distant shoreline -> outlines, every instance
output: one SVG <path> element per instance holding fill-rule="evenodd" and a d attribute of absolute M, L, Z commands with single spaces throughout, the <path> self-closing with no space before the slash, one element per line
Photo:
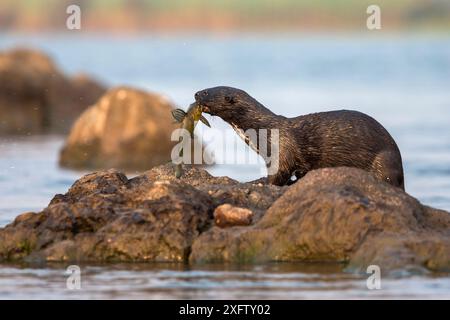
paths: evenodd
<path fill-rule="evenodd" d="M 307 32 L 334 32 L 367 31 L 366 22 L 368 17 L 367 8 L 373 2 L 361 0 L 345 0 L 337 2 L 326 0 L 307 1 L 299 0 L 285 0 L 279 3 L 265 1 L 211 0 L 203 4 L 196 1 L 186 0 L 182 2 L 175 2 L 152 0 L 127 1 L 119 0 L 110 3 L 97 0 L 73 1 L 80 6 L 82 24 L 81 30 L 86 32 L 124 32 L 129 33 L 152 32 L 207 31 L 221 33 L 249 31 L 266 32 L 300 31 Z M 450 33 L 450 3 L 444 0 L 429 1 L 423 0 L 403 0 L 393 2 L 379 1 L 382 26 L 381 32 L 403 31 L 436 31 Z M 66 20 L 69 15 L 66 11 L 68 2 L 48 0 L 45 6 L 39 6 L 30 1 L 3 0 L 3 7 L 0 13 L 0 30 L 25 32 L 26 31 L 66 31 Z"/>

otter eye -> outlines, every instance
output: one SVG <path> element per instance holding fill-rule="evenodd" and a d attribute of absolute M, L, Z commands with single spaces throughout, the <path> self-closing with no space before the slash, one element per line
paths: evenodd
<path fill-rule="evenodd" d="M 232 104 L 230 103 L 234 103 L 234 101 L 233 97 L 229 96 L 225 96 L 225 100 L 226 102 Z"/>

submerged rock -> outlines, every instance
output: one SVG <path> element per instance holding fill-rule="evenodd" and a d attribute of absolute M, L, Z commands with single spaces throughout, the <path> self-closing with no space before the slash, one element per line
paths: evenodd
<path fill-rule="evenodd" d="M 140 171 L 147 170 L 155 166 L 171 161 L 171 152 L 176 142 L 171 141 L 172 132 L 180 126 L 174 123 L 171 112 L 174 106 L 165 98 L 160 95 L 126 87 L 118 87 L 110 90 L 94 105 L 90 107 L 81 115 L 72 128 L 60 155 L 60 164 L 64 167 L 89 169 L 118 168 L 124 170 L 135 170 Z"/>
<path fill-rule="evenodd" d="M 104 87 L 85 75 L 78 75 L 72 78 L 63 74 L 48 56 L 40 52 L 27 49 L 16 49 L 0 53 L 0 113 L 0 134 L 15 134 L 24 135 L 54 132 L 66 132 L 76 117 L 88 106 L 96 101 L 105 91 Z"/>
<path fill-rule="evenodd" d="M 174 179 L 174 166 L 165 164 L 132 179 L 114 170 L 93 173 L 78 180 L 65 195 L 57 195 L 41 213 L 24 213 L 11 224 L 0 230 L 0 260 L 95 261 L 180 261 L 193 263 L 255 263 L 274 261 L 342 262 L 347 264 L 347 270 L 364 272 L 368 265 L 379 265 L 382 271 L 406 269 L 445 271 L 450 269 L 450 213 L 424 206 L 401 190 L 379 181 L 363 170 L 351 168 L 337 168 L 312 171 L 291 187 L 279 187 L 260 183 L 239 183 L 227 177 L 214 177 L 199 168 L 186 168 L 184 179 Z M 221 211 L 232 212 L 236 208 L 247 217 L 252 216 L 253 224 L 246 226 L 217 227 L 214 220 Z"/>

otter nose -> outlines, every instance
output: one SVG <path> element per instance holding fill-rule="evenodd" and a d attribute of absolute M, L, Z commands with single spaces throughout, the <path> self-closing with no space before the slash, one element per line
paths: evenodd
<path fill-rule="evenodd" d="M 208 95 L 208 94 L 207 90 L 201 90 L 203 91 L 198 91 L 194 96 L 196 100 L 198 100 Z"/>

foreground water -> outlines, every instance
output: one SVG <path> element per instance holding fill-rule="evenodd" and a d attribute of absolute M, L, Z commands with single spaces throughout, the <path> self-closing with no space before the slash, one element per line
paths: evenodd
<path fill-rule="evenodd" d="M 289 116 L 324 110 L 347 108 L 369 113 L 383 123 L 398 142 L 404 161 L 407 192 L 427 205 L 450 210 L 450 93 L 450 38 L 401 38 L 397 37 L 375 38 L 348 37 L 334 38 L 304 36 L 254 37 L 245 35 L 231 38 L 213 38 L 197 36 L 129 38 L 47 36 L 37 37 L 0 36 L 0 48 L 23 44 L 41 48 L 51 53 L 66 72 L 87 71 L 111 85 L 128 84 L 164 93 L 178 105 L 185 106 L 192 102 L 193 92 L 206 87 L 224 84 L 244 88 L 277 113 Z M 0 266 L 0 298 L 225 298 L 335 298 L 450 297 L 450 279 L 444 275 L 429 277 L 413 277 L 385 280 L 382 291 L 368 291 L 365 286 L 365 277 L 343 274 L 340 269 L 317 266 L 311 269 L 296 264 L 239 268 L 220 266 L 192 270 L 164 265 L 127 265 L 83 266 L 84 286 L 82 292 L 65 291 L 64 266 Z M 60 169 L 57 164 L 63 137 L 53 136 L 0 138 L 0 227 L 12 221 L 15 216 L 26 211 L 40 211 L 56 193 L 64 193 L 83 173 Z M 214 175 L 226 175 L 243 181 L 258 178 L 261 174 L 257 167 L 222 166 L 210 169 Z M 221 120 L 210 119 L 214 128 L 227 128 Z"/>
<path fill-rule="evenodd" d="M 226 300 L 235 299 L 388 299 L 394 298 L 411 299 L 450 299 L 450 279 L 435 276 L 381 279 L 381 290 L 369 290 L 367 286 L 368 275 L 354 275 L 342 273 L 340 265 L 306 264 L 272 264 L 261 266 L 235 266 L 219 265 L 200 268 L 190 268 L 184 265 L 170 264 L 117 264 L 102 266 L 81 266 L 81 290 L 70 290 L 67 286 L 68 274 L 64 265 L 51 265 L 44 269 L 9 265 L 0 266 L 0 299 L 14 298 L 35 299 L 44 297 L 50 299 L 222 299 Z"/>

